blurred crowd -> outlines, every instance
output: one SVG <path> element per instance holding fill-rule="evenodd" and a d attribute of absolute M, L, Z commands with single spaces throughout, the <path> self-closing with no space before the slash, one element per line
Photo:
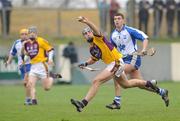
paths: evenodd
<path fill-rule="evenodd" d="M 10 16 L 11 12 L 12 4 L 10 0 L 0 0 L 0 10 L 1 24 L 1 32 L 7 34 L 9 34 L 10 30 Z"/>
<path fill-rule="evenodd" d="M 155 0 L 151 3 L 150 4 L 149 0 L 141 0 L 134 6 L 136 6 L 138 13 L 139 29 L 144 31 L 147 35 L 149 30 L 148 26 L 150 15 L 150 10 L 153 10 L 153 33 L 153 37 L 158 37 L 160 32 L 163 16 L 165 16 L 166 20 L 167 36 L 172 37 L 176 36 L 175 35 L 173 28 L 175 23 L 175 19 L 177 19 L 177 35 L 180 36 L 180 0 L 179 1 L 175 0 Z M 102 32 L 107 33 L 107 21 L 109 18 L 110 24 L 110 32 L 112 32 L 113 28 L 113 18 L 114 14 L 115 14 L 121 10 L 121 3 L 116 1 L 117 0 L 110 0 L 110 4 L 108 1 L 109 0 L 98 0 L 98 6 L 100 18 L 100 27 Z M 130 0 L 126 3 L 130 2 Z"/>
<path fill-rule="evenodd" d="M 153 2 L 148 0 L 128 0 L 126 8 L 126 12 L 130 17 L 127 16 L 128 22 L 133 20 L 134 16 L 133 15 L 133 18 L 131 13 L 136 12 L 136 15 L 138 15 L 139 29 L 143 31 L 148 35 L 150 30 L 151 31 L 153 35 L 153 37 L 159 37 L 159 32 L 160 34 L 162 22 L 165 17 L 165 22 L 167 30 L 167 36 L 172 37 L 176 36 L 180 36 L 180 0 L 153 0 Z M 125 12 L 122 8 L 124 2 L 120 0 L 96 0 L 98 9 L 99 11 L 99 18 L 101 31 L 106 35 L 111 32 L 114 28 L 113 19 L 114 15 L 120 11 L 121 12 Z M 0 9 L 1 25 L 1 29 L 2 35 L 9 35 L 10 29 L 12 4 L 12 1 L 16 1 L 14 0 L 0 0 Z M 153 25 L 153 29 L 147 27 L 150 22 L 150 16 L 152 12 L 153 20 L 152 18 L 151 22 Z M 67 7 L 73 0 L 64 0 L 64 1 Z M 23 4 L 21 5 L 27 5 L 30 0 L 22 0 Z M 174 26 L 177 25 L 177 33 L 173 31 L 175 30 Z M 134 1 L 133 6 L 129 5 L 128 3 L 132 2 L 133 1 Z M 108 31 L 108 25 L 110 25 L 110 31 Z M 37 0 L 37 3 L 40 2 L 40 0 Z M 130 10 L 127 8 L 131 8 Z M 134 8 L 132 7 L 135 6 Z"/>

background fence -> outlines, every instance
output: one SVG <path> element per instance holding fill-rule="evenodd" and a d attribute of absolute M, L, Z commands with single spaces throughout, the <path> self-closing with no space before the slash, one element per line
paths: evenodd
<path fill-rule="evenodd" d="M 83 26 L 82 24 L 77 23 L 76 18 L 76 17 L 81 15 L 87 17 L 92 20 L 95 24 L 99 26 L 99 13 L 97 9 L 69 9 L 58 9 L 52 8 L 54 9 L 46 8 L 13 8 L 12 11 L 11 15 L 10 30 L 10 35 L 13 36 L 17 36 L 17 34 L 21 28 L 30 27 L 28 26 L 34 25 L 38 27 L 38 30 L 40 34 L 45 36 L 62 37 L 76 37 L 80 36 L 80 33 Z M 167 36 L 167 25 L 165 17 L 167 17 L 164 15 L 163 17 L 161 30 L 160 31 L 160 36 L 165 37 Z M 148 26 L 149 36 L 152 36 L 153 30 L 154 21 L 153 20 L 153 11 L 150 11 L 150 17 Z M 175 19 L 173 30 L 174 31 L 174 35 L 177 35 L 177 20 Z M 138 14 L 136 11 L 135 19 L 135 23 L 134 27 L 138 27 Z M 108 30 L 109 30 L 108 34 L 110 33 L 109 26 L 110 26 L 110 22 L 108 22 Z M 1 33 L 2 35 L 2 30 Z"/>

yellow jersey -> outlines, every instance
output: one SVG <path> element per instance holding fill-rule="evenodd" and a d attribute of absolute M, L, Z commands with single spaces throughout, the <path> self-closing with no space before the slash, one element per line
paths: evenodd
<path fill-rule="evenodd" d="M 49 42 L 44 39 L 40 37 L 37 37 L 35 41 L 27 41 L 24 45 L 25 50 L 29 56 L 31 60 L 30 63 L 33 64 L 41 62 L 43 62 L 47 61 L 47 52 L 53 50 L 53 48 L 49 43 Z"/>
<path fill-rule="evenodd" d="M 101 59 L 105 64 L 109 64 L 114 61 L 119 61 L 120 58 L 122 58 L 122 54 L 119 52 L 118 51 L 104 36 L 94 36 L 93 39 L 93 43 L 90 47 L 90 52 L 92 56 L 92 57 L 94 60 L 98 60 Z"/>

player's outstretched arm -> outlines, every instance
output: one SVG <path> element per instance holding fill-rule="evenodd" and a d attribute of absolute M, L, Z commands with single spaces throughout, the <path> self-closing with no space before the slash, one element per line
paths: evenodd
<path fill-rule="evenodd" d="M 9 59 L 5 60 L 5 67 L 6 67 L 12 62 L 13 56 L 14 55 L 9 54 L 8 58 Z"/>
<path fill-rule="evenodd" d="M 79 22 L 87 24 L 93 31 L 94 34 L 100 36 L 102 36 L 100 31 L 94 23 L 90 21 L 85 17 L 81 16 L 80 15 L 77 19 Z"/>
<path fill-rule="evenodd" d="M 96 62 L 92 57 L 90 58 L 85 62 L 79 64 L 77 65 L 81 68 L 87 67 L 86 66 L 94 64 Z"/>
<path fill-rule="evenodd" d="M 147 52 L 148 43 L 148 39 L 145 39 L 142 44 L 142 48 L 141 53 L 142 55 L 145 54 L 146 50 Z"/>

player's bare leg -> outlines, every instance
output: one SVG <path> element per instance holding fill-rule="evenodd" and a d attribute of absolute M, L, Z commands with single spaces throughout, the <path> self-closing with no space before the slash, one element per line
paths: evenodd
<path fill-rule="evenodd" d="M 99 86 L 107 81 L 112 78 L 113 74 L 114 73 L 107 71 L 109 70 L 104 69 L 106 70 L 104 70 L 99 74 L 96 76 L 92 83 L 92 85 L 87 94 L 85 98 L 87 101 L 90 101 L 96 94 L 99 88 Z"/>
<path fill-rule="evenodd" d="M 148 91 L 156 93 L 160 95 L 164 101 L 166 106 L 170 105 L 169 104 L 169 99 L 166 98 L 168 94 L 168 91 L 164 89 L 160 88 L 159 87 L 160 93 L 157 93 L 157 91 L 153 89 L 145 87 L 140 87 L 138 88 L 144 89 Z M 125 70 L 130 71 L 131 69 L 131 72 L 125 72 L 130 74 L 130 78 L 132 79 L 136 79 L 134 78 L 138 79 L 142 79 L 142 77 L 140 71 L 141 70 L 137 70 L 134 68 L 133 70 L 133 66 L 129 64 L 128 64 L 126 69 L 124 70 L 127 71 Z M 157 81 L 155 80 L 150 80 L 151 83 L 156 86 L 157 85 Z"/>
<path fill-rule="evenodd" d="M 28 75 L 29 74 L 25 73 L 24 80 L 24 84 L 26 96 L 26 99 L 24 104 L 27 105 L 31 105 L 31 99 L 30 88 L 29 90 L 27 85 L 28 81 Z"/>
<path fill-rule="evenodd" d="M 115 90 L 115 97 L 112 103 L 105 106 L 108 108 L 111 109 L 120 109 L 121 105 L 120 104 L 121 98 L 120 94 L 121 90 L 121 86 L 114 80 Z M 135 69 L 134 66 L 133 66 L 130 64 L 125 64 L 125 73 L 130 75 L 130 78 L 133 79 L 142 79 L 142 77 L 140 71 L 140 70 Z M 167 96 L 168 95 L 168 91 L 163 89 L 159 88 L 161 91 L 161 93 L 157 93 L 162 96 L 162 98 L 165 102 L 165 105 L 168 106 L 168 102 L 166 98 L 164 98 L 164 96 L 165 92 Z M 154 92 L 156 93 L 156 91 L 150 88 L 144 87 L 140 87 L 138 88 L 144 89 L 149 91 Z M 152 82 L 155 86 L 157 83 L 155 80 L 151 80 L 151 84 Z"/>
<path fill-rule="evenodd" d="M 78 101 L 73 99 L 71 99 L 71 103 L 77 108 L 77 111 L 81 112 L 83 108 L 87 105 L 90 100 L 92 100 L 93 96 L 94 98 L 96 94 L 100 85 L 105 82 L 109 80 L 109 79 L 115 74 L 106 70 L 105 70 L 97 76 L 94 80 L 91 87 L 90 88 L 86 96 L 82 101 Z M 159 88 L 155 85 L 154 85 L 149 81 L 142 80 L 136 79 L 127 80 L 127 78 L 125 74 L 126 73 L 121 73 L 123 74 L 119 77 L 116 77 L 115 80 L 124 88 L 141 87 L 141 88 L 143 87 L 152 88 L 154 90 L 158 93 L 160 93 L 160 92 Z M 168 96 L 167 97 L 168 99 Z"/>
<path fill-rule="evenodd" d="M 118 83 L 118 82 L 114 80 L 116 79 L 113 79 L 114 83 L 115 91 L 115 96 L 113 102 L 110 104 L 106 105 L 106 108 L 113 109 L 120 109 L 121 107 L 121 92 L 122 88 L 121 87 Z M 142 79 L 141 75 L 138 69 L 137 71 L 131 64 L 125 64 L 124 69 L 125 67 L 125 72 L 128 76 L 128 73 L 132 79 L 133 78 Z"/>
<path fill-rule="evenodd" d="M 44 90 L 48 91 L 49 89 L 50 91 L 51 86 L 52 88 L 53 82 L 53 78 L 51 77 L 49 77 L 44 79 L 43 78 L 42 83 Z"/>
<path fill-rule="evenodd" d="M 30 75 L 29 78 L 28 84 L 28 88 L 30 91 L 30 93 L 32 101 L 32 105 L 37 105 L 36 94 L 36 88 L 35 90 L 36 81 L 39 79 L 37 77 Z"/>
<path fill-rule="evenodd" d="M 127 78 L 125 74 L 123 72 L 122 75 L 119 77 L 115 77 L 115 79 L 118 83 L 118 84 L 122 86 L 120 87 L 122 87 L 126 89 L 126 88 L 139 87 L 144 87 L 145 86 L 147 82 L 143 80 L 135 79 L 127 80 Z"/>
<path fill-rule="evenodd" d="M 119 78 L 116 78 L 117 82 L 124 88 L 138 87 L 144 89 L 148 88 L 147 92 L 148 91 L 154 90 L 152 91 L 155 92 L 161 96 L 165 103 L 166 107 L 170 106 L 169 105 L 168 90 L 157 87 L 157 85 L 155 84 L 157 84 L 155 80 L 147 81 L 142 80 L 138 79 L 135 79 L 127 80 L 125 76 L 127 75 L 121 74 L 123 75 Z"/>
<path fill-rule="evenodd" d="M 121 92 L 122 88 L 121 87 L 118 83 L 119 82 L 115 81 L 115 79 L 113 79 L 114 83 L 115 95 L 113 102 L 110 104 L 106 105 L 106 108 L 113 109 L 120 109 L 121 107 Z"/>
<path fill-rule="evenodd" d="M 98 91 L 100 85 L 112 78 L 112 77 L 114 73 L 109 71 L 105 69 L 106 70 L 104 70 L 99 74 L 97 75 L 93 81 L 91 86 L 87 94 L 83 100 L 82 101 L 78 101 L 73 99 L 71 99 L 71 103 L 77 108 L 77 111 L 81 112 L 83 108 L 87 105 L 89 101 L 93 99 Z"/>

